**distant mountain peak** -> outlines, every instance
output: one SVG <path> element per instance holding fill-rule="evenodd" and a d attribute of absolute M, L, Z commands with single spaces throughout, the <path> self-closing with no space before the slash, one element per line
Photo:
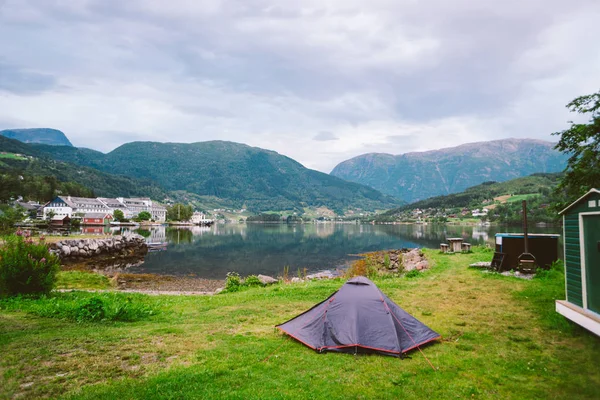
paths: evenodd
<path fill-rule="evenodd" d="M 73 146 L 72 144 L 63 132 L 59 130 L 48 128 L 31 128 L 27 129 L 9 129 L 0 131 L 0 135 L 26 143 L 34 143 L 61 146 Z"/>
<path fill-rule="evenodd" d="M 567 156 L 554 149 L 554 143 L 536 139 L 523 139 L 512 138 L 464 144 L 454 147 L 420 152 L 412 152 L 396 155 L 381 153 L 364 154 L 340 163 L 332 170 L 331 175 L 350 181 L 367 185 L 382 192 L 410 202 L 434 196 L 460 192 L 469 187 L 491 180 L 500 182 L 540 172 L 560 172 L 566 167 Z"/>

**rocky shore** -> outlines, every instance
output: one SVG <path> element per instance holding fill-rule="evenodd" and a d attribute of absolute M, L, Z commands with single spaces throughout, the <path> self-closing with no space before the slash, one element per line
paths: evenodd
<path fill-rule="evenodd" d="M 108 238 L 100 239 L 66 239 L 49 245 L 50 251 L 58 255 L 62 260 L 75 259 L 83 259 L 93 257 L 110 255 L 113 256 L 117 255 L 130 256 L 136 254 L 145 254 L 147 251 L 147 246 L 143 236 L 136 234 L 128 234 L 124 235 L 119 235 Z"/>

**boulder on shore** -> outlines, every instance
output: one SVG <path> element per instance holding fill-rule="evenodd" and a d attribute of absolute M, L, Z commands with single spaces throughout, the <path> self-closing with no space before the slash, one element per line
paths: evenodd
<path fill-rule="evenodd" d="M 272 277 L 264 275 L 259 274 L 257 277 L 263 285 L 278 283 L 278 280 Z"/>

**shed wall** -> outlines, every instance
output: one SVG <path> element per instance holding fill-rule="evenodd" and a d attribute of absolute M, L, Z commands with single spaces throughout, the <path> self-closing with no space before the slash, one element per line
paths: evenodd
<path fill-rule="evenodd" d="M 564 214 L 565 249 L 566 292 L 567 300 L 571 303 L 583 307 L 583 298 L 581 268 L 581 250 L 579 220 L 579 214 L 583 212 L 600 212 L 600 194 L 596 193 L 592 193 L 581 201 L 570 209 Z M 596 201 L 596 207 L 589 207 L 589 201 Z"/>

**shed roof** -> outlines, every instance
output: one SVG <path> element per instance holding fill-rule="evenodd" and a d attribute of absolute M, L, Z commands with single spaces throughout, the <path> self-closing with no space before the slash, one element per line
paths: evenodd
<path fill-rule="evenodd" d="M 495 237 L 507 237 L 522 238 L 524 237 L 524 233 L 497 233 L 496 232 Z M 556 238 L 560 237 L 560 234 L 548 234 L 532 233 L 528 233 L 528 237 L 530 238 L 543 237 L 551 237 Z"/>
<path fill-rule="evenodd" d="M 112 215 L 107 213 L 85 213 L 83 218 L 93 218 L 97 219 L 112 218 Z"/>
<path fill-rule="evenodd" d="M 571 204 L 561 211 L 560 210 L 559 215 L 561 215 L 563 214 L 588 196 L 593 193 L 597 193 L 600 194 L 600 190 L 592 188 L 585 194 Z"/>

